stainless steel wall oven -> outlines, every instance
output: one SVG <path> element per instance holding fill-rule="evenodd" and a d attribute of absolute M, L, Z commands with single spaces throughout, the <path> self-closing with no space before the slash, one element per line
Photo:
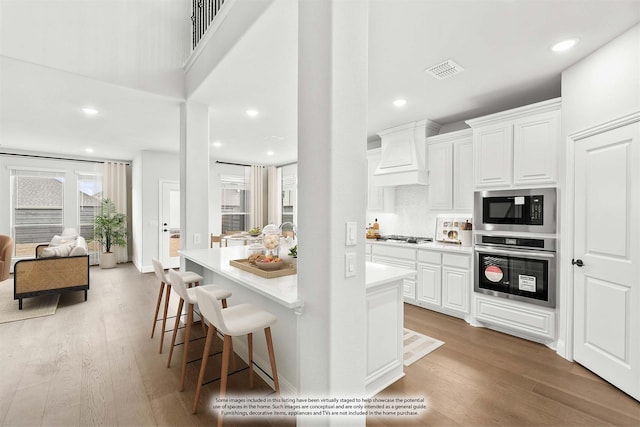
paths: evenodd
<path fill-rule="evenodd" d="M 522 301 L 548 307 L 555 308 L 556 300 L 556 239 L 549 237 L 509 236 L 475 234 L 475 270 L 474 291 L 482 293 Z"/>

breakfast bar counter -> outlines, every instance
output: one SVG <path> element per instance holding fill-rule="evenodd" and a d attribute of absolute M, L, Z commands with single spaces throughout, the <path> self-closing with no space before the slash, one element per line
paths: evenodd
<path fill-rule="evenodd" d="M 272 278 L 265 278 L 230 265 L 230 260 L 247 259 L 247 246 L 184 250 L 178 251 L 184 262 L 184 270 L 196 272 L 204 277 L 204 285 L 215 284 L 232 292 L 229 302 L 230 306 L 245 303 L 253 304 L 275 315 L 279 321 L 271 328 L 281 390 L 284 395 L 296 395 L 298 379 L 298 317 L 304 314 L 304 302 L 298 298 L 296 274 Z M 403 289 L 403 279 L 414 275 L 416 271 L 370 263 L 366 263 L 365 279 L 367 315 L 367 330 L 362 332 L 367 335 L 367 378 L 366 391 L 369 396 L 376 393 L 404 375 L 402 368 Z M 266 343 L 256 335 L 254 342 L 254 363 L 260 368 L 255 370 L 267 383 L 272 384 L 270 377 L 271 373 Z M 234 340 L 234 351 L 246 362 L 248 353 L 246 340 Z"/>
<path fill-rule="evenodd" d="M 247 246 L 233 246 L 229 247 L 207 249 L 183 250 L 179 252 L 189 264 L 194 264 L 215 273 L 251 290 L 289 309 L 294 309 L 302 306 L 302 302 L 297 298 L 297 275 L 291 275 L 268 279 L 230 265 L 231 260 L 243 259 L 247 258 Z M 190 271 L 193 267 L 186 267 Z"/>

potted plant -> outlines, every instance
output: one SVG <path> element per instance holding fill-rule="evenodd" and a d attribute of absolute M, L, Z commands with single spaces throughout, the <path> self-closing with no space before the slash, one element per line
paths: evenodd
<path fill-rule="evenodd" d="M 126 215 L 117 212 L 114 202 L 108 198 L 102 200 L 99 213 L 94 220 L 94 236 L 93 240 L 100 243 L 105 249 L 100 259 L 100 264 L 101 268 L 113 268 L 116 264 L 116 255 L 110 251 L 112 246 L 119 246 L 124 247 L 128 244 L 126 239 L 127 231 L 127 222 Z"/>
<path fill-rule="evenodd" d="M 288 254 L 291 258 L 292 260 L 292 265 L 297 267 L 297 244 L 290 248 Z"/>

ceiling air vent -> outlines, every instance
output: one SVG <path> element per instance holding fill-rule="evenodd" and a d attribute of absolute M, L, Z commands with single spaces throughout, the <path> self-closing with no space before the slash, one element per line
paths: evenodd
<path fill-rule="evenodd" d="M 449 59 L 441 63 L 427 68 L 425 71 L 426 72 L 434 77 L 439 80 L 442 80 L 446 78 L 450 77 L 463 71 L 464 69 L 459 65 L 452 60 Z"/>

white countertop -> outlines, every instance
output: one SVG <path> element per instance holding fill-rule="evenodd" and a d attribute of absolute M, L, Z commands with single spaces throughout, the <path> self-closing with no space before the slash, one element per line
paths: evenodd
<path fill-rule="evenodd" d="M 432 242 L 415 244 L 411 243 L 393 242 L 378 241 L 371 239 L 366 241 L 367 244 L 380 245 L 392 246 L 417 249 L 424 249 L 444 251 L 458 253 L 464 253 L 473 254 L 473 247 L 469 246 L 462 246 L 458 244 L 452 243 Z"/>
<path fill-rule="evenodd" d="M 297 274 L 268 279 L 229 265 L 230 260 L 247 258 L 247 246 L 230 247 L 204 249 L 182 250 L 178 253 L 187 259 L 250 289 L 291 309 L 304 305 L 297 295 Z M 378 286 L 393 281 L 415 276 L 416 271 L 366 262 L 365 280 L 367 288 Z"/>

